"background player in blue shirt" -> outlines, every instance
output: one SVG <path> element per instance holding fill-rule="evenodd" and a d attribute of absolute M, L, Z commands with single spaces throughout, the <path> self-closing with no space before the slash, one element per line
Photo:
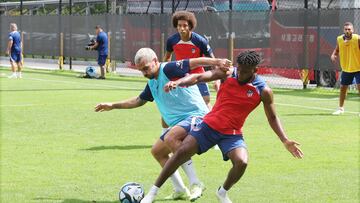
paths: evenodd
<path fill-rule="evenodd" d="M 11 23 L 10 26 L 10 31 L 8 40 L 8 44 L 6 52 L 7 53 L 5 54 L 10 56 L 10 62 L 12 70 L 12 75 L 8 77 L 10 78 L 22 78 L 21 72 L 22 68 L 22 42 L 20 33 L 17 30 L 17 26 L 15 23 Z"/>
<path fill-rule="evenodd" d="M 182 77 L 189 73 L 191 69 L 193 69 L 201 65 L 220 66 L 218 67 L 230 66 L 231 62 L 228 59 L 200 58 L 164 63 L 160 63 L 154 51 L 149 48 L 142 48 L 137 53 L 135 57 L 135 62 L 137 69 L 141 71 L 145 77 L 149 79 L 148 83 L 143 91 L 139 96 L 123 101 L 115 103 L 100 103 L 95 107 L 95 111 L 100 112 L 115 109 L 127 109 L 140 107 L 149 101 L 155 101 L 160 113 L 167 125 L 171 127 L 152 147 L 152 154 L 162 167 L 169 158 L 169 154 L 175 151 L 187 134 L 196 123 L 200 122 L 202 117 L 208 112 L 208 108 L 203 100 L 197 86 L 179 88 L 171 94 L 165 93 L 163 89 L 164 85 L 172 79 Z M 190 160 L 181 165 L 189 179 L 191 190 L 189 195 L 177 171 L 171 177 L 176 192 L 172 195 L 172 199 L 188 199 L 195 200 L 201 196 L 203 188 L 201 183 L 197 177 L 193 167 L 192 161 Z"/>
<path fill-rule="evenodd" d="M 92 46 L 89 48 L 93 50 L 96 49 L 98 52 L 98 65 L 100 66 L 101 76 L 100 75 L 99 79 L 105 79 L 105 65 L 108 54 L 108 39 L 107 35 L 99 25 L 98 24 L 95 28 L 97 37 L 96 39 L 96 43 Z"/>

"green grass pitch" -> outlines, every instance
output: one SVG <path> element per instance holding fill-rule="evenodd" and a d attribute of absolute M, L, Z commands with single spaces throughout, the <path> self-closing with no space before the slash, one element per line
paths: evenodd
<path fill-rule="evenodd" d="M 139 95 L 145 85 L 145 79 L 111 77 L 107 80 L 93 80 L 76 78 L 74 73 L 62 72 L 28 71 L 23 74 L 24 79 L 9 79 L 4 76 L 10 72 L 2 67 L 0 81 L 1 146 L 0 150 L 1 170 L 1 185 L 0 202 L 7 203 L 47 202 L 74 203 L 92 202 L 103 203 L 118 202 L 118 192 L 121 185 L 130 181 L 140 182 L 148 190 L 160 171 L 160 167 L 150 154 L 151 146 L 160 135 L 160 117 L 154 103 L 149 103 L 140 108 L 128 110 L 114 110 L 110 112 L 95 113 L 93 108 L 98 102 L 117 101 Z M 360 125 L 360 101 L 356 93 L 349 94 L 345 105 L 347 113 L 339 117 L 330 115 L 337 105 L 338 90 L 286 90 L 274 89 L 277 111 L 289 137 L 298 141 L 305 155 L 303 160 L 294 159 L 285 149 L 268 125 L 261 105 L 249 116 L 244 128 L 244 136 L 249 149 L 250 161 L 245 175 L 232 189 L 229 194 L 234 203 L 247 202 L 263 203 L 296 202 L 345 202 L 359 202 L 360 181 Z M 197 203 L 216 203 L 215 191 L 224 181 L 231 163 L 222 161 L 220 151 L 210 150 L 205 154 L 193 158 L 199 176 L 208 188 Z M 171 186 L 168 181 L 160 191 L 157 202 L 166 202 L 163 198 L 171 193 Z M 181 172 L 186 183 L 185 175 Z"/>

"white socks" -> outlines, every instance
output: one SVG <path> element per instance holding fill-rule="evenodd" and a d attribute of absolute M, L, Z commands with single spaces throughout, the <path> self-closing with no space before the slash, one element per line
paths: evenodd
<path fill-rule="evenodd" d="M 179 170 L 176 170 L 173 175 L 170 176 L 170 178 L 172 182 L 172 184 L 174 188 L 175 192 L 183 192 L 185 188 L 185 185 L 181 177 L 179 172 L 177 171 Z M 161 136 L 169 129 L 167 128 L 162 128 L 161 132 Z"/>
<path fill-rule="evenodd" d="M 227 192 L 228 191 L 224 189 L 223 186 L 221 186 L 218 191 L 218 194 L 223 197 L 225 197 Z"/>
<path fill-rule="evenodd" d="M 175 192 L 184 192 L 185 188 L 184 182 L 183 181 L 178 171 L 179 170 L 176 170 L 173 175 L 170 176 L 170 178 L 172 182 L 172 184 L 174 188 Z"/>
<path fill-rule="evenodd" d="M 150 188 L 150 189 L 148 193 L 150 195 L 156 196 L 159 189 L 160 188 L 154 185 Z"/>
<path fill-rule="evenodd" d="M 189 179 L 189 181 L 190 185 L 197 184 L 201 183 L 200 182 L 197 176 L 196 177 L 196 173 L 191 159 L 189 160 L 183 164 L 181 166 L 184 171 Z"/>

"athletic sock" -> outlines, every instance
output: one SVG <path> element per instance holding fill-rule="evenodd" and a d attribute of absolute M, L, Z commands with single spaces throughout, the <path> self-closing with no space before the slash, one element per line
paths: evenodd
<path fill-rule="evenodd" d="M 176 170 L 173 175 L 170 176 L 170 178 L 172 182 L 172 184 L 174 188 L 175 192 L 184 192 L 185 186 L 185 185 L 182 179 L 178 170 Z"/>
<path fill-rule="evenodd" d="M 190 185 L 196 184 L 200 184 L 200 182 L 197 176 L 196 177 L 196 173 L 193 165 L 193 163 L 191 159 L 189 160 L 183 164 L 181 166 L 187 176 L 189 180 Z"/>
<path fill-rule="evenodd" d="M 155 186 L 154 184 L 150 189 L 148 194 L 150 194 L 156 196 L 159 189 L 159 187 Z"/>
<path fill-rule="evenodd" d="M 226 196 L 227 190 L 224 189 L 222 185 L 218 190 L 218 194 L 222 196 L 223 197 L 225 197 Z"/>

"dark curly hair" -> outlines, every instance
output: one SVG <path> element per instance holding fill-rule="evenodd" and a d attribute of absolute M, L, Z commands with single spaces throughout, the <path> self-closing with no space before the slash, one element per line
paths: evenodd
<path fill-rule="evenodd" d="M 172 19 L 173 27 L 176 28 L 177 28 L 178 22 L 180 20 L 184 20 L 188 22 L 190 29 L 191 30 L 195 29 L 196 25 L 197 25 L 197 21 L 195 16 L 192 12 L 184 11 L 178 11 L 173 14 Z"/>
<path fill-rule="evenodd" d="M 242 65 L 250 67 L 255 67 L 261 62 L 261 58 L 259 54 L 257 52 L 249 50 L 242 52 L 237 56 L 237 61 L 238 65 Z"/>

